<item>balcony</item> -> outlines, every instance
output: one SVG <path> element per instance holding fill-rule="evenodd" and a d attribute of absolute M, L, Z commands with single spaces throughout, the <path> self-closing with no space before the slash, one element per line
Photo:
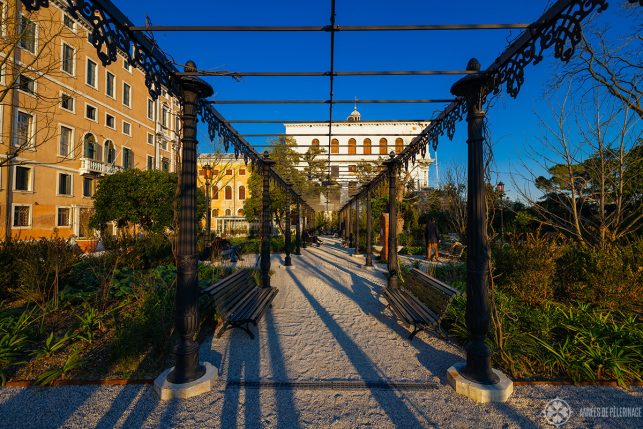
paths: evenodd
<path fill-rule="evenodd" d="M 114 173 L 123 169 L 122 167 L 115 165 L 111 163 L 106 163 L 88 158 L 82 158 L 81 161 L 80 171 L 79 171 L 81 175 L 87 174 L 91 174 L 110 175 Z"/>

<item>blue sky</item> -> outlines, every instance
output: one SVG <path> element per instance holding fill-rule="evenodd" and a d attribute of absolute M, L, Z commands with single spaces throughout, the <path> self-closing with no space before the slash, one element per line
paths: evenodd
<path fill-rule="evenodd" d="M 336 34 L 335 68 L 338 71 L 464 69 L 470 57 L 478 57 L 484 69 L 498 56 L 510 40 L 519 34 L 518 30 L 469 31 L 348 32 Z M 327 71 L 329 67 L 329 34 L 323 33 L 156 33 L 157 42 L 179 64 L 193 58 L 200 69 L 239 71 Z M 115 4 L 136 24 L 144 24 L 147 15 L 155 25 L 325 25 L 329 23 L 330 0 L 274 0 L 183 2 L 164 0 L 115 0 Z M 477 23 L 531 23 L 543 13 L 551 1 L 492 1 L 382 0 L 360 1 L 336 0 L 336 21 L 338 25 L 375 25 Z M 493 169 L 498 179 L 511 184 L 510 172 L 521 171 L 523 162 L 532 163 L 526 155 L 527 145 L 536 143 L 542 132 L 536 112 L 547 116 L 543 93 L 549 79 L 557 73 L 557 62 L 549 52 L 544 62 L 527 70 L 525 84 L 516 100 L 504 94 L 488 112 L 493 139 L 495 162 Z M 449 89 L 458 76 L 382 76 L 378 77 L 336 77 L 335 82 L 335 99 L 450 98 Z M 329 95 L 328 77 L 245 77 L 239 82 L 227 77 L 215 77 L 206 79 L 215 89 L 215 99 L 327 99 Z M 328 105 L 220 105 L 217 109 L 228 119 L 296 119 L 327 120 Z M 443 108 L 443 104 L 364 104 L 358 106 L 363 119 L 429 119 Z M 466 125 L 464 121 L 459 124 L 453 142 L 444 137 L 440 142 L 438 152 L 441 172 L 453 165 L 466 166 Z M 235 124 L 240 133 L 262 133 L 283 132 L 283 126 L 276 124 Z M 611 1 L 608 10 L 599 17 L 599 23 L 616 24 L 621 16 L 620 1 Z M 335 105 L 334 119 L 345 119 L 352 109 L 351 105 Z M 212 145 L 200 131 L 200 151 L 212 150 Z M 266 144 L 266 138 L 247 139 L 254 145 Z M 516 195 L 508 184 L 509 196 Z"/>

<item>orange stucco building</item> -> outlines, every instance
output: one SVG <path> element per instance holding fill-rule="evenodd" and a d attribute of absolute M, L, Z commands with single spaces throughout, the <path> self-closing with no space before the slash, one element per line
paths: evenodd
<path fill-rule="evenodd" d="M 30 238 L 49 237 L 53 235 L 84 237 L 94 235 L 87 225 L 92 212 L 92 197 L 101 177 L 127 168 L 175 170 L 176 151 L 178 146 L 179 103 L 164 92 L 155 102 L 149 97 L 144 72 L 129 65 L 121 54 L 115 63 L 104 68 L 91 42 L 87 24 L 67 16 L 53 1 L 49 7 L 30 14 L 18 8 L 20 1 L 0 1 L 5 44 L 1 44 L 2 66 L 0 84 L 0 237 Z"/>

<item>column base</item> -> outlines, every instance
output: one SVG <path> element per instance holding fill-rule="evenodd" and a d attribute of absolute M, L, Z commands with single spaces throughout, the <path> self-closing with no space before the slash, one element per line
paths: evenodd
<path fill-rule="evenodd" d="M 491 369 L 500 378 L 499 383 L 488 385 L 477 383 L 464 377 L 461 372 L 466 364 L 463 362 L 459 362 L 450 367 L 447 371 L 447 375 L 448 383 L 455 389 L 456 393 L 467 397 L 478 403 L 505 402 L 508 400 L 513 391 L 513 383 L 505 374 L 498 370 Z"/>
<path fill-rule="evenodd" d="M 217 369 L 211 364 L 205 361 L 204 365 L 206 370 L 203 376 L 197 379 L 187 383 L 177 384 L 172 383 L 167 380 L 169 374 L 174 368 L 165 369 L 154 381 L 154 388 L 156 392 L 161 400 L 180 399 L 186 399 L 211 391 L 217 379 Z"/>

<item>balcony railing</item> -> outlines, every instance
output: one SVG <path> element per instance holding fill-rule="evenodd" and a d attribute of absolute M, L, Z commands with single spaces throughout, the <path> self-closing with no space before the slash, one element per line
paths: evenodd
<path fill-rule="evenodd" d="M 81 161 L 80 174 L 95 174 L 110 175 L 114 173 L 123 169 L 122 167 L 115 165 L 111 163 L 106 163 L 99 161 L 87 158 L 82 158 Z"/>

